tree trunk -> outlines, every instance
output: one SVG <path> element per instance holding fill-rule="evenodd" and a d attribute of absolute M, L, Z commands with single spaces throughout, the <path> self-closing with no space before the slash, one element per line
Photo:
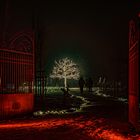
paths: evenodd
<path fill-rule="evenodd" d="M 64 81 L 64 85 L 66 89 L 67 86 L 67 80 L 65 76 Z"/>

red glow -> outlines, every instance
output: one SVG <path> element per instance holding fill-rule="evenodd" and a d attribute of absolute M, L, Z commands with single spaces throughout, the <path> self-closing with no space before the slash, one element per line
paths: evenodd
<path fill-rule="evenodd" d="M 140 13 L 139 11 L 138 16 L 140 19 Z"/>
<path fill-rule="evenodd" d="M 16 133 L 21 129 L 20 134 L 23 133 L 23 135 L 16 135 L 16 139 L 17 137 L 21 140 L 25 138 L 25 135 L 28 130 L 29 135 L 32 135 L 33 139 L 34 137 L 33 131 L 37 132 L 39 136 L 40 133 L 42 134 L 41 137 L 45 139 L 45 136 L 47 139 L 47 135 L 46 135 L 47 131 L 54 131 L 53 128 L 58 128 L 59 130 L 59 134 L 60 138 L 70 137 L 69 134 L 71 131 L 74 132 L 74 130 L 80 134 L 77 135 L 82 136 L 83 134 L 83 138 L 81 140 L 85 139 L 87 140 L 87 137 L 94 140 L 104 139 L 111 140 L 131 140 L 135 138 L 136 139 L 140 139 L 140 137 L 139 135 L 135 136 L 136 137 L 130 135 L 126 136 L 124 136 L 121 132 L 121 127 L 127 127 L 123 124 L 121 124 L 120 129 L 114 129 L 116 128 L 112 127 L 113 123 L 108 120 L 102 119 L 85 119 L 81 117 L 73 118 L 66 118 L 46 119 L 40 119 L 39 121 L 39 119 L 19 121 L 12 121 L 9 123 L 1 124 L 0 127 L 0 132 L 2 132 L 6 134 L 9 132 Z M 66 126 L 73 129 L 67 132 L 67 136 L 64 137 L 64 130 L 60 130 L 62 126 Z M 46 133 L 43 135 L 41 132 L 41 131 L 45 131 Z M 0 134 L 0 139 L 1 137 L 2 139 L 1 135 L 5 136 L 3 135 L 5 134 Z M 73 137 L 76 137 L 76 134 L 73 134 Z M 11 137 L 8 135 L 6 135 L 6 137 Z M 56 138 L 57 140 L 57 135 Z"/>
<path fill-rule="evenodd" d="M 139 46 L 138 42 L 139 36 L 138 30 L 137 23 L 136 21 L 131 20 L 129 26 L 129 122 L 135 126 L 133 127 L 136 127 L 137 128 L 139 113 L 138 99 L 139 93 Z"/>
<path fill-rule="evenodd" d="M 33 109 L 33 102 L 34 100 L 33 95 L 32 93 L 28 94 L 30 93 L 26 94 L 0 94 L 0 117 L 15 115 L 15 114 L 19 114 L 27 112 L 31 112 Z"/>

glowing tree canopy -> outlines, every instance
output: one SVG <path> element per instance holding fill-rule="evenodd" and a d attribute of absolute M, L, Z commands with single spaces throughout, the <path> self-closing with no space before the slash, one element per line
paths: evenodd
<path fill-rule="evenodd" d="M 55 64 L 53 68 L 52 72 L 50 76 L 51 78 L 55 78 L 64 79 L 64 85 L 66 89 L 67 86 L 67 79 L 75 79 L 75 80 L 79 78 L 80 74 L 80 73 L 77 63 L 76 65 L 73 61 L 66 57 L 67 58 L 60 59 L 59 61 L 55 61 Z"/>

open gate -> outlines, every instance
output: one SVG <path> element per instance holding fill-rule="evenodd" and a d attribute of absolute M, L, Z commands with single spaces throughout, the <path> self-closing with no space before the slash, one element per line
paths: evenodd
<path fill-rule="evenodd" d="M 24 32 L 18 33 L 9 40 L 11 41 L 7 41 L 7 43 L 5 47 L 4 45 L 0 46 L 0 118 L 4 118 L 10 116 L 31 112 L 33 111 L 34 99 L 33 91 L 34 75 L 34 39 L 33 32 L 29 32 Z"/>
<path fill-rule="evenodd" d="M 139 19 L 137 18 L 138 19 L 134 19 L 129 22 L 129 121 L 136 129 L 138 124 L 139 118 L 139 50 L 140 40 L 139 36 L 140 30 L 139 23 Z"/>

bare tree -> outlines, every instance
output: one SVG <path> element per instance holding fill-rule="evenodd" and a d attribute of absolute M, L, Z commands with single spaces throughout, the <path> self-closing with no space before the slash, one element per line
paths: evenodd
<path fill-rule="evenodd" d="M 79 78 L 80 74 L 79 68 L 78 65 L 68 58 L 67 57 L 65 58 L 58 60 L 60 61 L 55 61 L 55 65 L 54 66 L 51 74 L 50 75 L 51 78 L 55 78 L 64 79 L 64 85 L 66 89 L 67 85 L 67 79 L 75 79 L 75 80 Z"/>

